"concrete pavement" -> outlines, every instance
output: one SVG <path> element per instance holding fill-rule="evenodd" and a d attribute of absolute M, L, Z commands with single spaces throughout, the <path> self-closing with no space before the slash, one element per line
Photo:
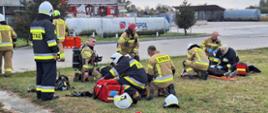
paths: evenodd
<path fill-rule="evenodd" d="M 28 100 L 27 99 L 23 99 L 19 97 L 15 94 L 10 92 L 4 91 L 0 91 L 0 102 L 4 105 L 3 108 L 4 109 L 10 112 L 15 113 L 38 113 L 36 112 L 41 113 L 51 113 L 51 110 L 44 109 L 39 106 L 36 105 L 32 103 Z"/>

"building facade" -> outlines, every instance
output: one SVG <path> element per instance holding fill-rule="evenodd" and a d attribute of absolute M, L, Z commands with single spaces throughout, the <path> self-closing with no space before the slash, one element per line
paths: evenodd
<path fill-rule="evenodd" d="M 69 0 L 67 1 L 70 6 L 70 10 L 68 11 L 75 16 L 80 15 L 97 16 L 119 16 L 124 12 L 126 8 L 126 4 L 124 0 Z"/>
<path fill-rule="evenodd" d="M 190 6 L 190 8 L 192 8 L 195 12 L 195 16 L 197 20 L 215 21 L 223 21 L 224 19 L 224 13 L 225 9 L 219 6 L 215 5 L 201 5 L 197 6 Z M 179 9 L 181 7 L 174 7 L 175 9 Z"/>

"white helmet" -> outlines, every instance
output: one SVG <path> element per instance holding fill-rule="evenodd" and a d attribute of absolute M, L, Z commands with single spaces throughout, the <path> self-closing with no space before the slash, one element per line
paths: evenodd
<path fill-rule="evenodd" d="M 52 16 L 53 12 L 53 7 L 50 2 L 46 1 L 42 2 L 39 6 L 38 13 L 40 14 L 44 14 L 50 16 Z"/>
<path fill-rule="evenodd" d="M 180 105 L 179 107 L 179 102 L 176 96 L 172 94 L 171 94 L 169 95 L 165 98 L 165 100 L 163 106 L 164 108 L 171 107 L 178 107 L 179 109 Z"/>
<path fill-rule="evenodd" d="M 119 60 L 123 55 L 119 53 L 115 53 L 109 58 L 111 58 L 113 63 L 116 64 L 117 64 Z"/>
<path fill-rule="evenodd" d="M 4 15 L 0 14 L 0 22 L 5 21 L 5 19 Z"/>
<path fill-rule="evenodd" d="M 122 95 L 118 95 L 114 96 L 114 102 L 115 106 L 121 109 L 126 109 L 130 107 L 132 105 L 133 101 L 131 97 L 130 97 L 128 93 L 123 93 Z"/>

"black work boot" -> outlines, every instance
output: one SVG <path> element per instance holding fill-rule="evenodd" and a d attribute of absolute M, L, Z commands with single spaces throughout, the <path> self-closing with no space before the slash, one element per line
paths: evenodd
<path fill-rule="evenodd" d="M 167 88 L 168 93 L 171 94 L 176 95 L 175 87 L 174 84 L 170 84 Z"/>
<path fill-rule="evenodd" d="M 206 80 L 208 79 L 208 73 L 206 71 L 203 71 L 199 72 L 201 76 L 201 79 Z"/>

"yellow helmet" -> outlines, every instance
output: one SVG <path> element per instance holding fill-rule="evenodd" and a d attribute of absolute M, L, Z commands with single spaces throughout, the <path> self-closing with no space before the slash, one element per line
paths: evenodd
<path fill-rule="evenodd" d="M 60 16 L 60 11 L 58 10 L 54 10 L 53 15 L 55 17 Z"/>

